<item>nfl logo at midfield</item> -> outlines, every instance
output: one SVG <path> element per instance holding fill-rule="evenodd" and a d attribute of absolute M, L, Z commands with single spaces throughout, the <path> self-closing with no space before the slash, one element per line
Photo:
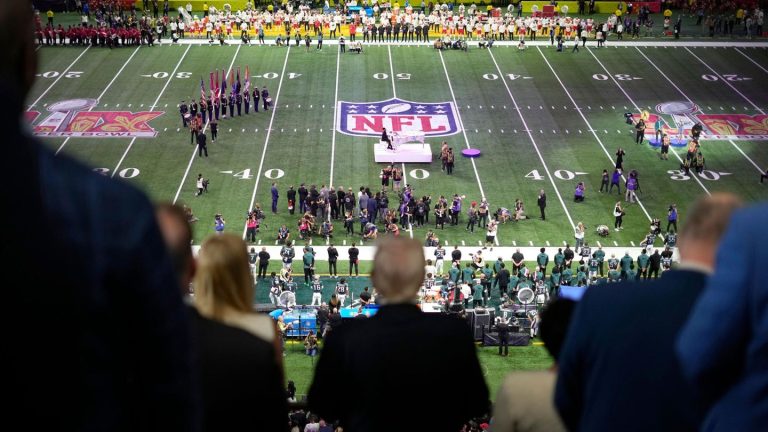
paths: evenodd
<path fill-rule="evenodd" d="M 377 102 L 348 102 L 340 101 L 338 105 L 337 130 L 347 135 L 379 137 L 384 127 L 391 133 L 407 132 L 420 133 L 427 137 L 449 136 L 460 132 L 459 123 L 457 119 L 455 106 L 452 102 L 430 103 L 414 102 L 394 98 Z"/>

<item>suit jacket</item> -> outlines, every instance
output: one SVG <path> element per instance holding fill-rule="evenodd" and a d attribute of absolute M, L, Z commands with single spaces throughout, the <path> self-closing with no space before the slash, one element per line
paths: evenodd
<path fill-rule="evenodd" d="M 626 283 L 608 286 L 594 286 L 587 290 L 575 311 L 559 361 L 559 374 L 555 396 L 556 406 L 568 430 L 599 431 L 678 431 L 695 430 L 697 426 L 692 392 L 684 379 L 674 351 L 674 342 L 707 279 L 704 273 L 686 270 L 666 271 L 659 280 L 643 283 Z"/>
<path fill-rule="evenodd" d="M 203 317 L 190 307 L 192 316 L 192 333 L 197 351 L 197 368 L 201 393 L 203 426 L 202 431 L 241 431 L 248 430 L 285 431 L 287 424 L 287 403 L 282 384 L 282 372 L 276 362 L 275 350 L 272 344 L 242 329 L 229 326 Z"/>
<path fill-rule="evenodd" d="M 0 81 L 0 116 L 9 120 L 4 131 L 4 155 L 0 163 L 7 185 L 0 193 L 8 208 L 0 214 L 5 233 L 1 248 L 4 273 L 8 281 L 22 281 L 6 292 L 2 325 L 3 355 L 3 392 L 10 397 L 2 412 L 9 424 L 19 421 L 32 430 L 193 430 L 195 406 L 187 312 L 182 303 L 179 286 L 156 223 L 153 207 L 142 193 L 126 183 L 113 181 L 63 154 L 58 156 L 22 131 L 20 115 L 11 108 L 21 105 L 21 97 Z"/>
<path fill-rule="evenodd" d="M 316 369 L 314 379 L 308 395 L 310 410 L 329 420 L 340 420 L 346 431 L 419 431 L 423 430 L 448 431 L 459 430 L 463 422 L 473 417 L 482 415 L 488 411 L 488 391 L 482 375 L 470 329 L 463 320 L 445 315 L 422 313 L 414 304 L 383 305 L 374 317 L 346 322 L 332 333 L 327 339 Z"/>
<path fill-rule="evenodd" d="M 677 348 L 684 374 L 692 383 L 704 409 L 709 409 L 702 430 L 732 430 L 747 431 L 764 430 L 768 424 L 768 336 L 768 287 L 760 276 L 763 268 L 768 261 L 768 232 L 765 228 L 765 222 L 768 218 L 768 205 L 764 204 L 735 212 L 720 245 L 715 273 L 708 283 L 679 337 Z"/>

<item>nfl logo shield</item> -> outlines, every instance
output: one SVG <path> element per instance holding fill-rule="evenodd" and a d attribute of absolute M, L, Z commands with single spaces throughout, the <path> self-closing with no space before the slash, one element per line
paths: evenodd
<path fill-rule="evenodd" d="M 379 137 L 384 127 L 391 133 L 407 132 L 420 133 L 427 137 L 447 136 L 457 134 L 460 130 L 453 102 L 431 103 L 414 102 L 394 98 L 377 102 L 348 102 L 340 101 L 338 105 L 337 130 L 346 135 Z"/>

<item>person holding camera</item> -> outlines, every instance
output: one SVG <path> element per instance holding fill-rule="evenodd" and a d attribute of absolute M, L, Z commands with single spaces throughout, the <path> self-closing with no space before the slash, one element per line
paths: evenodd
<path fill-rule="evenodd" d="M 678 231 L 677 222 L 678 218 L 678 214 L 676 204 L 670 204 L 668 211 L 668 223 L 666 229 L 667 233 L 670 231 L 670 227 L 674 227 L 674 231 Z"/>

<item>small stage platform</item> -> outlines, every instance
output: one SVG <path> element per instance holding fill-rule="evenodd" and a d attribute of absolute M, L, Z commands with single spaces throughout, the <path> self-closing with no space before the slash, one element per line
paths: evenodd
<path fill-rule="evenodd" d="M 396 146 L 395 150 L 387 150 L 387 143 L 379 143 L 375 144 L 375 162 L 380 163 L 431 163 L 433 159 L 432 151 L 429 144 L 400 144 Z"/>

